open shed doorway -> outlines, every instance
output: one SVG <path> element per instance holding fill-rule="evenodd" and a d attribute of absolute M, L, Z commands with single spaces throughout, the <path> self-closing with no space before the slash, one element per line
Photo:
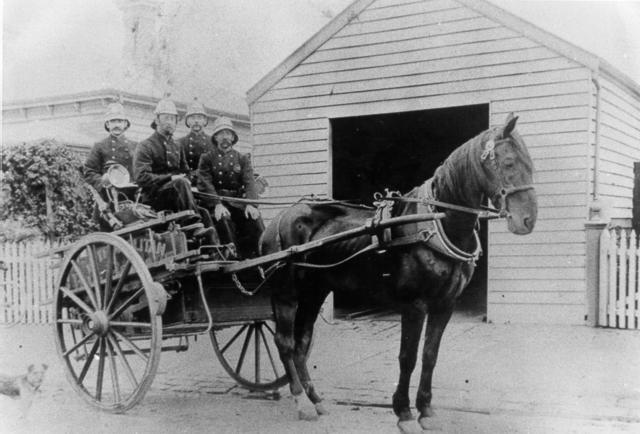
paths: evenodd
<path fill-rule="evenodd" d="M 383 192 L 387 188 L 405 193 L 432 176 L 435 170 L 454 149 L 489 127 L 489 104 L 448 108 L 332 119 L 332 196 L 337 199 L 358 200 L 371 205 L 373 192 Z M 487 299 L 487 223 L 482 221 L 480 235 L 484 253 L 480 259 L 473 279 L 459 300 L 458 309 L 470 315 L 485 315 Z M 361 296 L 351 293 L 335 293 L 334 305 L 338 313 L 352 314 L 357 311 L 375 310 L 376 306 L 363 306 Z"/>

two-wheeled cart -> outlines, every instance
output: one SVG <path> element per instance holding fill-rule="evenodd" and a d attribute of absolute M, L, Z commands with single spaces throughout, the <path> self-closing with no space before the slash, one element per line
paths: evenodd
<path fill-rule="evenodd" d="M 209 333 L 214 351 L 225 370 L 240 385 L 253 390 L 274 390 L 288 383 L 273 341 L 275 327 L 270 298 L 269 275 L 276 268 L 326 244 L 370 233 L 377 233 L 384 227 L 439 218 L 439 214 L 423 214 L 383 220 L 279 252 L 246 260 L 228 260 L 227 246 L 200 246 L 190 236 L 190 226 L 182 224 L 193 212 L 184 211 L 134 223 L 113 232 L 98 232 L 87 235 L 71 245 L 47 252 L 56 256 L 59 275 L 54 297 L 55 339 L 58 352 L 71 385 L 90 404 L 106 411 L 123 412 L 137 404 L 149 389 L 157 370 L 162 351 L 183 351 L 188 349 L 190 338 Z"/>

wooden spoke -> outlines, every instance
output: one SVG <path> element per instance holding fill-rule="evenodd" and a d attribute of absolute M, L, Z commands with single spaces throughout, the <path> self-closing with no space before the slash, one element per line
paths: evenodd
<path fill-rule="evenodd" d="M 111 373 L 111 385 L 113 388 L 113 395 L 115 399 L 115 402 L 120 402 L 120 382 L 118 379 L 118 370 L 116 367 L 116 359 L 113 353 L 115 352 L 107 336 L 105 344 L 109 353 L 109 365 Z"/>
<path fill-rule="evenodd" d="M 132 262 L 128 260 L 122 272 L 111 297 L 105 310 L 107 312 L 109 312 L 114 302 L 119 295 L 120 292 L 132 266 Z"/>
<path fill-rule="evenodd" d="M 113 334 L 119 339 L 127 344 L 132 350 L 136 354 L 139 356 L 146 362 L 148 358 L 140 349 L 140 348 L 133 343 L 129 338 L 117 332 L 116 330 L 112 329 Z"/>
<path fill-rule="evenodd" d="M 95 245 L 88 245 L 88 254 L 92 275 L 93 276 L 96 299 L 98 305 L 98 309 L 103 309 L 101 292 L 100 275 L 98 268 L 98 264 L 96 256 Z"/>
<path fill-rule="evenodd" d="M 275 335 L 275 331 L 272 329 L 268 323 L 264 322 L 263 324 L 265 328 L 267 328 L 272 335 Z"/>
<path fill-rule="evenodd" d="M 100 341 L 96 340 L 86 359 L 82 370 L 78 378 L 79 383 L 82 384 L 87 373 L 91 365 L 95 355 L 98 349 Z"/>
<path fill-rule="evenodd" d="M 221 352 L 222 353 L 224 354 L 227 349 L 231 346 L 244 330 L 246 330 L 249 325 L 247 324 L 245 324 L 230 340 L 222 349 Z"/>
<path fill-rule="evenodd" d="M 277 365 L 274 360 L 267 340 L 263 330 L 261 328 L 259 331 L 263 341 L 271 365 L 275 376 L 276 376 L 276 378 L 280 377 L 280 375 L 277 369 Z M 265 322 L 265 327 L 269 329 L 269 328 Z"/>
<path fill-rule="evenodd" d="M 254 346 L 254 362 L 255 382 L 258 383 L 260 382 L 260 339 L 259 332 L 261 332 L 261 328 L 260 323 L 256 323 L 254 333 L 255 333 Z"/>
<path fill-rule="evenodd" d="M 71 263 L 73 270 L 80 280 L 95 310 L 99 309 L 95 296 L 92 291 L 88 282 L 85 277 L 81 268 L 75 260 L 72 260 Z"/>
<path fill-rule="evenodd" d="M 115 363 L 114 350 L 112 347 L 111 343 L 107 338 L 105 341 L 105 345 L 107 348 L 109 358 L 109 362 L 111 377 L 111 381 L 113 389 L 114 394 L 115 402 L 119 402 L 121 400 L 120 395 L 119 383 L 116 365 Z"/>
<path fill-rule="evenodd" d="M 88 314 L 92 314 L 94 311 L 87 305 L 78 297 L 65 287 L 61 286 L 60 289 L 61 292 L 73 300 L 76 304 L 79 307 L 83 310 Z"/>
<path fill-rule="evenodd" d="M 112 346 L 115 350 L 122 364 L 125 369 L 125 372 L 131 383 L 133 387 L 138 387 L 138 382 L 129 363 L 123 353 L 122 350 L 113 333 L 108 334 L 108 338 Z"/>
<path fill-rule="evenodd" d="M 105 340 L 100 337 L 99 342 L 100 342 L 98 368 L 96 382 L 96 394 L 95 396 L 98 401 L 102 401 L 102 393 L 104 370 L 105 358 L 106 354 L 105 347 Z"/>
<path fill-rule="evenodd" d="M 63 353 L 63 357 L 67 357 L 78 348 L 81 346 L 86 342 L 93 336 L 94 336 L 94 332 L 93 331 L 89 331 L 84 337 L 69 349 Z"/>
<path fill-rule="evenodd" d="M 145 290 L 144 288 L 140 288 L 124 302 L 112 313 L 108 316 L 109 320 L 111 320 L 115 317 L 119 316 L 123 311 L 144 294 Z"/>
<path fill-rule="evenodd" d="M 253 328 L 249 328 L 241 351 L 240 357 L 236 366 L 235 372 L 239 374 L 242 367 L 248 346 L 253 332 Z"/>
<path fill-rule="evenodd" d="M 107 245 L 107 261 L 105 275 L 105 286 L 104 291 L 103 306 L 106 307 L 108 302 L 110 299 L 110 293 L 112 289 L 112 281 L 114 270 L 114 247 L 111 245 Z"/>

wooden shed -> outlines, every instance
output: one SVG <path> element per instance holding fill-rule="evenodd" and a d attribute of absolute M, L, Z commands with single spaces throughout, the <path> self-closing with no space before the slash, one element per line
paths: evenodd
<path fill-rule="evenodd" d="M 269 197 L 293 200 L 310 193 L 343 198 L 368 200 L 371 192 L 384 186 L 406 190 L 430 177 L 434 169 L 455 147 L 486 128 L 502 123 L 509 112 L 519 114 L 518 130 L 525 139 L 536 166 L 536 188 L 539 198 L 539 217 L 534 233 L 521 237 L 509 234 L 503 221 L 492 221 L 484 228 L 485 262 L 480 268 L 488 321 L 584 324 L 587 313 L 587 251 L 585 223 L 590 217 L 594 200 L 608 205 L 610 217 L 618 224 L 629 225 L 632 215 L 633 163 L 640 159 L 640 86 L 601 59 L 485 1 L 477 0 L 357 0 L 248 91 L 254 147 L 254 164 L 270 181 Z M 263 212 L 268 220 L 280 209 L 266 207 Z"/>

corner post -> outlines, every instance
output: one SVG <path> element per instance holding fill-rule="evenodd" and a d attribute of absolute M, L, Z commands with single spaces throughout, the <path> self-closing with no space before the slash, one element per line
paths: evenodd
<path fill-rule="evenodd" d="M 595 327 L 598 323 L 599 299 L 600 238 L 603 230 L 606 228 L 610 221 L 605 210 L 606 207 L 596 201 L 590 205 L 589 214 L 589 220 L 585 222 L 586 254 L 586 309 L 585 322 L 587 325 Z"/>

